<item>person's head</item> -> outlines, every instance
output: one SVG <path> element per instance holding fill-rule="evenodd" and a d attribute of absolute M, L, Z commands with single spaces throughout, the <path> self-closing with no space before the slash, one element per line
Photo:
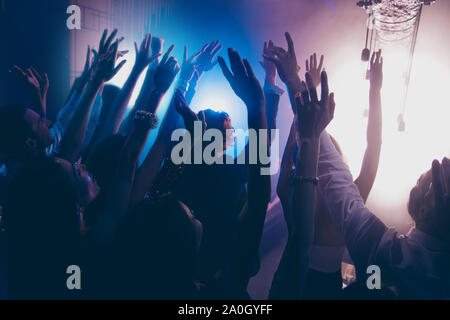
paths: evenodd
<path fill-rule="evenodd" d="M 432 168 L 420 176 L 415 186 L 411 189 L 408 204 L 408 211 L 415 224 L 416 228 L 426 233 L 445 241 L 450 241 L 449 229 L 450 227 L 450 213 L 444 208 L 438 208 L 436 201 L 436 186 L 434 185 L 433 174 L 433 168 Z M 448 188 L 450 184 L 448 180 L 450 176 L 450 159 L 444 158 L 442 162 L 443 180 L 443 186 Z"/>
<path fill-rule="evenodd" d="M 225 151 L 233 142 L 233 136 L 228 135 L 233 129 L 231 119 L 227 113 L 222 111 L 220 112 L 209 109 L 205 109 L 207 110 L 203 110 L 204 115 L 206 124 L 208 129 L 212 129 L 211 128 L 220 130 L 223 136 L 224 142 L 223 147 Z M 198 114 L 199 118 L 200 117 L 201 110 Z"/>
<path fill-rule="evenodd" d="M 201 240 L 202 232 L 202 225 L 193 215 L 187 206 L 170 194 L 144 200 L 133 212 L 130 219 L 125 223 L 119 232 L 117 237 L 119 260 L 126 264 L 125 269 L 131 271 L 130 278 L 125 280 L 139 297 L 185 298 L 194 290 L 197 254 Z"/>
<path fill-rule="evenodd" d="M 62 159 L 54 159 L 43 156 L 39 156 L 27 162 L 24 166 L 14 177 L 9 187 L 4 210 L 4 222 L 9 235 L 19 243 L 52 243 L 52 247 L 58 242 L 65 243 L 64 239 L 68 241 L 73 241 L 80 235 L 80 226 L 79 207 L 91 201 L 96 195 L 94 190 L 95 183 L 90 182 L 83 168 L 73 165 Z"/>
<path fill-rule="evenodd" d="M 18 157 L 24 157 L 29 154 L 38 154 L 44 151 L 44 149 L 53 143 L 54 139 L 49 130 L 51 122 L 41 116 L 33 110 L 22 105 L 8 105 L 4 107 L 0 107 L 0 151 Z"/>

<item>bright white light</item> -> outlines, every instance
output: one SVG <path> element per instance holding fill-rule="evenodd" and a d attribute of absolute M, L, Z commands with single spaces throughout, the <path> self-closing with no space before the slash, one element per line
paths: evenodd
<path fill-rule="evenodd" d="M 440 159 L 450 154 L 450 127 L 448 123 L 450 116 L 450 105 L 447 99 L 449 72 L 438 58 L 417 52 L 414 59 L 405 116 L 406 132 L 398 132 L 397 117 L 402 106 L 402 89 L 403 80 L 400 65 L 405 64 L 407 56 L 394 52 L 384 52 L 384 77 L 382 93 L 383 123 L 383 140 L 380 164 L 375 184 L 367 204 L 384 220 L 391 223 L 404 223 L 407 215 L 406 206 L 410 190 L 415 184 L 420 175 L 429 169 L 434 158 Z M 361 63 L 356 60 L 340 65 L 331 81 L 336 98 L 336 117 L 329 130 L 337 139 L 342 147 L 354 177 L 358 176 L 366 145 L 366 133 L 367 119 L 362 116 L 364 108 L 368 107 L 368 82 L 361 78 Z"/>

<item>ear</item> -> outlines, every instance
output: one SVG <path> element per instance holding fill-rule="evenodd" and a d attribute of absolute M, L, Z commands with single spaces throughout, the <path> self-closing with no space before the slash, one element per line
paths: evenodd
<path fill-rule="evenodd" d="M 34 153 L 37 151 L 38 145 L 37 141 L 36 140 L 31 138 L 27 138 L 24 143 L 24 145 L 25 149 Z"/>

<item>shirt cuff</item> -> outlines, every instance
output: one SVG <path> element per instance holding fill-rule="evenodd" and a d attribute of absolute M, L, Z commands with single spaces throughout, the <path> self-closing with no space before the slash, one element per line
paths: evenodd
<path fill-rule="evenodd" d="M 284 93 L 284 90 L 277 86 L 272 84 L 265 84 L 263 89 L 265 93 L 271 93 L 280 96 Z"/>
<path fill-rule="evenodd" d="M 330 273 L 337 272 L 341 267 L 342 258 L 344 253 L 345 247 L 333 247 L 313 245 L 311 249 L 309 267 L 317 271 L 325 273 Z"/>

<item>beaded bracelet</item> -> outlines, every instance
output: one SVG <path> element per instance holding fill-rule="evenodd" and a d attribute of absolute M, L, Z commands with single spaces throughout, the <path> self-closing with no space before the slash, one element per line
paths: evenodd
<path fill-rule="evenodd" d="M 158 117 L 154 114 L 150 112 L 140 110 L 136 112 L 134 120 L 135 122 L 143 125 L 147 128 L 153 129 L 157 128 L 159 121 Z"/>

